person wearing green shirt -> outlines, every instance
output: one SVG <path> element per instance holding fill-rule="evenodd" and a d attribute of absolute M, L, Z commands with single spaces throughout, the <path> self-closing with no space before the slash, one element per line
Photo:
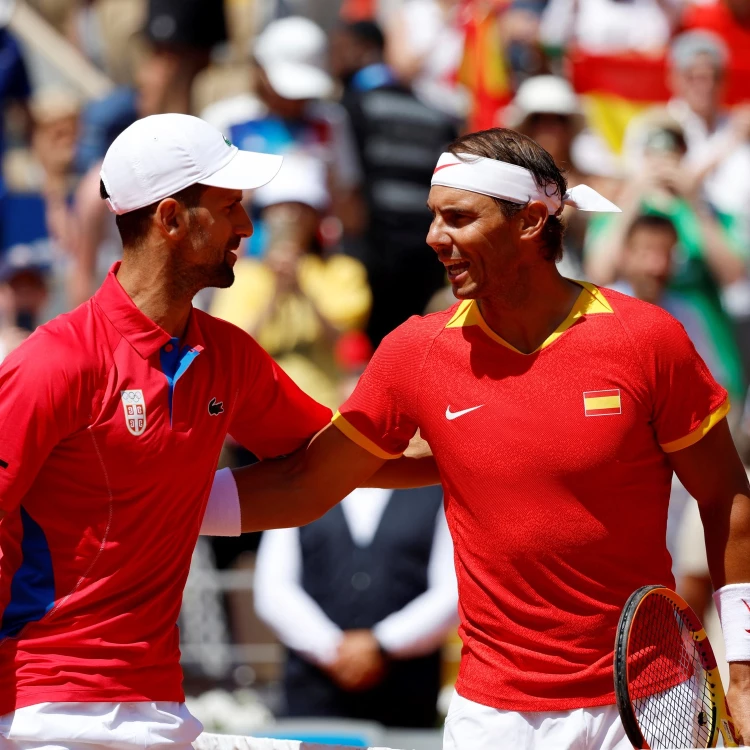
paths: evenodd
<path fill-rule="evenodd" d="M 715 350 L 715 359 L 721 363 L 722 373 L 715 373 L 729 392 L 732 400 L 739 407 L 744 401 L 747 385 L 732 323 L 721 302 L 721 289 L 744 279 L 747 273 L 747 245 L 741 241 L 741 227 L 736 217 L 715 213 L 700 197 L 699 187 L 680 164 L 681 157 L 678 140 L 666 141 L 675 135 L 669 131 L 656 131 L 662 142 L 656 136 L 648 142 L 641 173 L 627 184 L 618 200 L 622 214 L 594 216 L 589 225 L 584 252 L 584 266 L 588 279 L 599 285 L 610 285 L 618 278 L 626 234 L 633 221 L 642 214 L 663 216 L 671 221 L 677 232 L 673 271 L 669 286 L 670 292 L 680 297 L 704 322 L 711 335 L 711 343 Z M 741 409 L 737 408 L 734 416 L 739 417 Z"/>

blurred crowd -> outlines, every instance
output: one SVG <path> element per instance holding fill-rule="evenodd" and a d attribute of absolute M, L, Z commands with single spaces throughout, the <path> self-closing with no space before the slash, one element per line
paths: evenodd
<path fill-rule="evenodd" d="M 425 206 L 433 167 L 445 146 L 462 132 L 498 126 L 516 129 L 541 143 L 565 170 L 570 185 L 586 182 L 623 208 L 620 215 L 566 214 L 564 275 L 619 289 L 668 310 L 682 322 L 712 372 L 731 394 L 731 429 L 747 460 L 750 435 L 747 399 L 750 346 L 750 0 L 26 0 L 0 20 L 0 154 L 0 360 L 38 325 L 89 298 L 121 251 L 114 220 L 99 196 L 99 165 L 111 141 L 135 119 L 164 111 L 195 114 L 214 124 L 239 148 L 285 154 L 284 166 L 275 181 L 246 198 L 256 231 L 243 245 L 232 288 L 199 295 L 194 304 L 249 331 L 307 393 L 334 409 L 345 399 L 382 338 L 411 315 L 429 313 L 454 304 L 443 270 L 424 241 L 431 218 Z M 315 524 L 295 533 L 200 543 L 195 564 L 198 573 L 257 571 L 257 618 L 250 594 L 237 590 L 219 598 L 211 588 L 187 594 L 182 638 L 214 644 L 213 659 L 187 661 L 188 676 L 243 684 L 284 678 L 284 710 L 290 715 L 346 715 L 400 725 L 434 726 L 437 690 L 451 670 L 440 672 L 439 648 L 455 624 L 455 584 L 440 497 L 420 495 L 409 502 L 411 518 L 399 517 L 399 494 L 364 492 Z M 710 589 L 693 503 L 676 491 L 670 542 L 683 589 L 698 609 L 707 607 Z M 290 650 L 285 670 L 243 665 L 230 646 L 271 641 L 267 626 Z M 237 465 L 255 459 L 229 443 L 221 461 Z"/>

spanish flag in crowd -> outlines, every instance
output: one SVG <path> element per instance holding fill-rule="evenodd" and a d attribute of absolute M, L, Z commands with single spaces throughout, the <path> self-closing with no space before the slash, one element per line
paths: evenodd
<path fill-rule="evenodd" d="M 577 93 L 581 95 L 590 127 L 601 136 L 614 153 L 619 153 L 622 147 L 625 131 L 630 120 L 646 108 L 655 104 L 666 101 L 669 97 L 666 81 L 666 65 L 664 56 L 649 56 L 636 54 L 620 55 L 593 55 L 580 51 L 574 51 L 567 57 L 568 77 Z"/>
<path fill-rule="evenodd" d="M 495 126 L 497 111 L 506 106 L 512 98 L 511 79 L 500 31 L 500 26 L 503 4 L 484 0 L 464 0 L 459 11 L 459 19 L 464 31 L 465 37 L 463 58 L 457 73 L 457 80 L 468 89 L 471 99 L 471 109 L 468 121 L 468 131 L 482 130 Z"/>
<path fill-rule="evenodd" d="M 623 55 L 593 55 L 579 50 L 570 52 L 567 59 L 567 75 L 577 93 L 582 96 L 587 118 L 591 128 L 601 135 L 615 154 L 621 151 L 625 130 L 631 118 L 650 106 L 667 101 L 671 95 L 667 85 L 668 73 L 666 55 L 642 55 L 634 53 Z M 729 107 L 750 100 L 750 71 L 736 64 L 730 66 L 724 100 Z"/>

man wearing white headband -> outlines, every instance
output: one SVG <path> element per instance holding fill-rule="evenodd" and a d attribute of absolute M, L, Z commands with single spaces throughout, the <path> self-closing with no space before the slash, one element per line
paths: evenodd
<path fill-rule="evenodd" d="M 454 143 L 436 165 L 428 204 L 434 219 L 426 240 L 446 269 L 458 303 L 447 311 L 409 320 L 383 341 L 355 390 L 328 427 L 300 455 L 234 472 L 244 530 L 303 523 L 320 514 L 388 461 L 401 456 L 418 428 L 435 457 L 413 460 L 413 482 L 442 481 L 456 561 L 463 646 L 460 672 L 445 728 L 445 750 L 499 750 L 503 748 L 584 748 L 588 750 L 625 750 L 630 747 L 618 715 L 613 688 L 613 650 L 619 615 L 631 592 L 651 582 L 675 586 L 665 542 L 667 510 L 673 470 L 701 507 L 714 586 L 738 586 L 750 603 L 750 488 L 724 419 L 729 407 L 726 391 L 714 381 L 680 325 L 663 310 L 619 293 L 561 277 L 555 264 L 562 254 L 562 204 L 595 211 L 618 209 L 588 187 L 567 190 L 565 179 L 547 151 L 514 131 L 497 129 L 465 136 Z M 735 622 L 730 705 L 739 730 L 750 736 L 750 610 Z M 307 510 L 290 512 L 290 501 L 306 496 Z"/>

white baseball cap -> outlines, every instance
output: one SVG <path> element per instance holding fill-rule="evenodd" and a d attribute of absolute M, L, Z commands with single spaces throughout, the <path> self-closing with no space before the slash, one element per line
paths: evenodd
<path fill-rule="evenodd" d="M 557 114 L 571 117 L 578 129 L 582 129 L 584 122 L 582 110 L 578 97 L 568 81 L 558 76 L 550 75 L 538 75 L 526 79 L 519 87 L 514 99 L 507 109 L 505 115 L 505 122 L 509 128 L 518 128 L 523 126 L 529 116 L 536 113 L 545 114 Z"/>
<path fill-rule="evenodd" d="M 199 118 L 181 114 L 160 114 L 143 118 L 132 124 L 119 135 L 108 149 L 101 168 L 100 175 L 109 196 L 107 203 L 111 211 L 119 215 L 153 204 L 197 183 L 209 186 L 238 190 L 255 189 L 269 182 L 278 172 L 282 163 L 281 156 L 239 150 L 228 141 L 219 130 Z"/>
<path fill-rule="evenodd" d="M 253 204 L 261 208 L 283 203 L 300 203 L 310 206 L 320 212 L 324 211 L 330 204 L 330 195 L 327 185 L 326 164 L 320 159 L 309 155 L 292 153 L 285 156 L 283 165 L 278 175 L 273 181 L 257 190 L 253 196 Z"/>
<path fill-rule="evenodd" d="M 268 25 L 258 37 L 254 46 L 253 53 L 257 61 L 263 69 L 272 87 L 280 97 L 293 100 L 326 98 L 334 92 L 335 83 L 326 70 L 327 48 L 327 39 L 324 31 L 312 21 L 303 17 L 293 16 L 274 21 Z"/>

